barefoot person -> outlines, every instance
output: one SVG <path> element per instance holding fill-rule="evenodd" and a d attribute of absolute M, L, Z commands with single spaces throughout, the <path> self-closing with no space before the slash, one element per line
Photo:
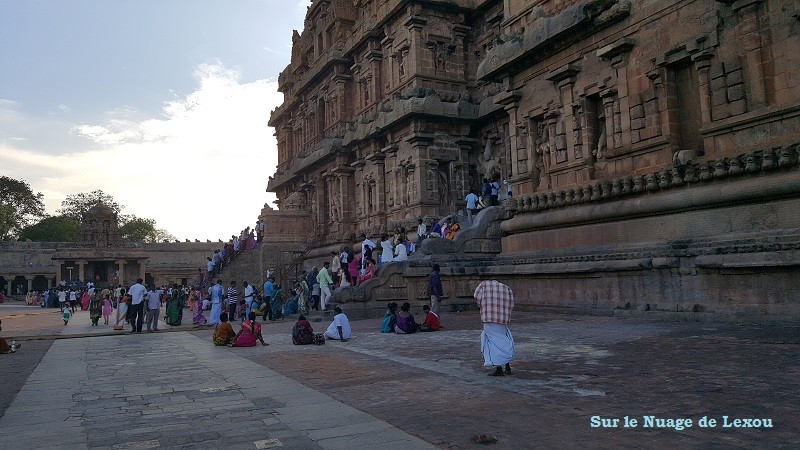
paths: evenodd
<path fill-rule="evenodd" d="M 480 309 L 483 328 L 481 335 L 481 348 L 485 362 L 485 366 L 493 366 L 497 369 L 488 375 L 492 376 L 501 376 L 511 373 L 510 362 L 514 355 L 514 342 L 510 331 L 507 326 L 510 321 L 510 315 L 514 305 L 513 292 L 508 286 L 495 280 L 488 280 L 480 283 L 474 292 L 474 296 Z"/>

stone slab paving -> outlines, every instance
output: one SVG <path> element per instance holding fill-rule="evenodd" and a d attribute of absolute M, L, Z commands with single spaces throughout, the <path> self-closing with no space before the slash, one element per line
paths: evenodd
<path fill-rule="evenodd" d="M 247 350 L 213 346 L 207 341 L 186 332 L 94 337 L 56 340 L 0 419 L 0 449 L 83 448 L 133 449 L 138 448 L 282 448 L 315 449 L 376 448 L 419 449 L 434 448 L 425 442 L 383 421 L 242 357 L 241 353 Z"/>

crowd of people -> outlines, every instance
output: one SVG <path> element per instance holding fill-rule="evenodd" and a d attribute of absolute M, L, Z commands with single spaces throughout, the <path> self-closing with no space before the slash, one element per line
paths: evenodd
<path fill-rule="evenodd" d="M 252 230 L 249 226 L 239 232 L 238 236 L 234 234 L 223 246 L 221 249 L 215 249 L 211 256 L 207 257 L 206 270 L 206 274 L 202 277 L 201 286 L 208 283 L 220 274 L 224 266 L 230 263 L 240 254 L 245 251 L 255 249 L 258 243 L 262 242 L 265 229 L 265 223 L 258 219 L 255 226 Z"/>

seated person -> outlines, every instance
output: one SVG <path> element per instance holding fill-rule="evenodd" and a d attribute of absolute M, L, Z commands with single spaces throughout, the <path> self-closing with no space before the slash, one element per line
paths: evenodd
<path fill-rule="evenodd" d="M 334 308 L 335 315 L 330 325 L 324 334 L 325 338 L 333 340 L 339 340 L 346 342 L 351 337 L 351 327 L 347 317 L 338 306 Z"/>
<path fill-rule="evenodd" d="M 257 341 L 262 343 L 264 346 L 268 345 L 264 340 L 262 334 L 262 325 L 256 322 L 256 314 L 252 311 L 247 318 L 249 319 L 242 322 L 240 331 L 235 337 L 233 344 L 233 346 L 240 347 L 249 347 L 256 346 Z"/>
<path fill-rule="evenodd" d="M 381 332 L 386 333 L 394 332 L 395 330 L 397 309 L 397 302 L 392 302 L 387 305 L 387 310 L 381 325 Z"/>
<path fill-rule="evenodd" d="M 303 315 L 300 315 L 292 330 L 292 342 L 296 345 L 305 345 L 312 344 L 314 340 L 313 328 Z"/>
<path fill-rule="evenodd" d="M 251 305 L 251 312 L 255 312 L 257 316 L 265 317 L 267 313 L 269 307 L 269 303 L 265 301 L 261 300 L 254 299 Z"/>
<path fill-rule="evenodd" d="M 437 221 L 433 226 L 430 232 L 428 237 L 442 237 L 442 227 Z"/>
<path fill-rule="evenodd" d="M 214 345 L 223 346 L 231 345 L 236 335 L 231 325 L 228 321 L 228 313 L 223 311 L 220 315 L 220 323 L 215 326 L 213 337 Z"/>
<path fill-rule="evenodd" d="M 395 332 L 399 334 L 410 334 L 418 331 L 419 325 L 415 321 L 413 316 L 410 312 L 410 305 L 408 302 L 404 302 L 401 306 L 396 318 Z"/>
<path fill-rule="evenodd" d="M 365 273 L 359 276 L 358 281 L 359 285 L 366 281 L 370 279 L 375 278 L 376 274 L 376 269 L 375 262 L 371 258 L 366 260 L 367 262 L 365 268 Z"/>
<path fill-rule="evenodd" d="M 451 240 L 455 239 L 456 233 L 461 229 L 457 222 L 454 222 L 452 218 L 447 218 L 447 229 L 444 235 L 445 238 Z"/>
<path fill-rule="evenodd" d="M 439 331 L 440 327 L 439 316 L 429 309 L 431 308 L 427 305 L 423 305 L 423 312 L 425 315 L 425 319 L 423 323 L 419 326 L 419 331 L 426 331 L 424 332 L 433 331 Z"/>
<path fill-rule="evenodd" d="M 294 295 L 290 298 L 284 306 L 283 311 L 283 315 L 286 316 L 297 313 L 299 300 L 302 293 L 299 283 L 295 283 L 295 288 L 293 292 Z"/>

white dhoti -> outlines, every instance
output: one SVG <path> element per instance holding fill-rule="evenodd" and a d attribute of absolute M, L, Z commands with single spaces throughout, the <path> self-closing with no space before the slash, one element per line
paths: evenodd
<path fill-rule="evenodd" d="M 213 325 L 220 323 L 221 307 L 221 303 L 213 303 L 209 319 L 209 323 Z"/>
<path fill-rule="evenodd" d="M 501 366 L 507 364 L 513 359 L 514 353 L 514 342 L 510 331 L 506 325 L 494 323 L 483 323 L 484 330 L 481 334 L 481 350 L 483 354 L 485 362 L 485 366 Z"/>

